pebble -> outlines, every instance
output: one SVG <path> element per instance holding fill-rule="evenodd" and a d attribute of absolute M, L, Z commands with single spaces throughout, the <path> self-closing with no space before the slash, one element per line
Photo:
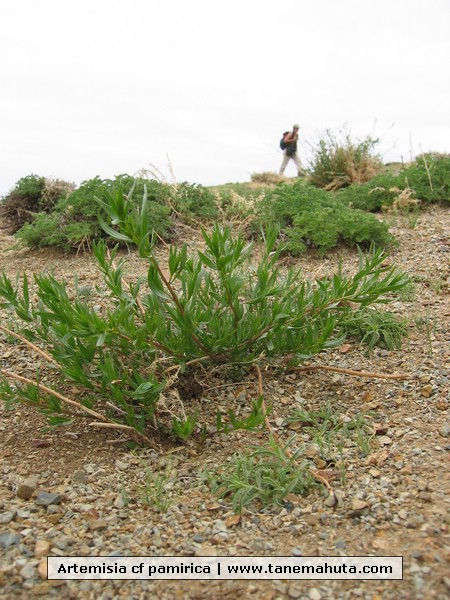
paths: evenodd
<path fill-rule="evenodd" d="M 20 543 L 22 539 L 20 535 L 13 531 L 7 531 L 0 534 L 0 548 L 8 549 L 9 547 Z"/>
<path fill-rule="evenodd" d="M 33 494 L 37 488 L 38 482 L 37 477 L 29 477 L 19 484 L 18 488 L 16 493 L 18 498 L 26 500 L 30 499 Z"/>
<path fill-rule="evenodd" d="M 62 503 L 62 496 L 58 494 L 43 491 L 38 493 L 35 500 L 35 504 L 47 507 L 51 505 L 56 505 Z"/>
<path fill-rule="evenodd" d="M 449 437 L 450 435 L 450 423 L 446 423 L 441 427 L 439 429 L 439 434 L 443 437 Z"/>
<path fill-rule="evenodd" d="M 6 511 L 2 513 L 0 513 L 0 524 L 4 524 L 3 525 L 10 523 L 13 520 L 16 513 L 12 511 Z"/>
<path fill-rule="evenodd" d="M 84 470 L 76 470 L 72 475 L 71 480 L 73 484 L 83 484 L 87 483 L 88 479 L 88 473 Z"/>

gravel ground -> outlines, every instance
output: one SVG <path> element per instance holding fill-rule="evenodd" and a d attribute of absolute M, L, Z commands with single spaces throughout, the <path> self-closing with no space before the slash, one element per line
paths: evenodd
<path fill-rule="evenodd" d="M 449 481 L 450 420 L 449 282 L 450 230 L 447 211 L 439 207 L 421 215 L 414 229 L 406 218 L 399 217 L 393 231 L 400 243 L 389 259 L 415 277 L 415 294 L 394 303 L 392 310 L 409 319 L 410 334 L 401 351 L 375 349 L 369 356 L 362 345 L 351 342 L 318 358 L 317 362 L 345 369 L 408 374 L 405 380 L 354 377 L 325 371 L 287 374 L 280 378 L 264 377 L 265 398 L 272 403 L 271 424 L 280 437 L 287 440 L 293 429 L 283 421 L 297 407 L 316 411 L 328 402 L 344 421 L 360 413 L 369 414 L 370 450 L 366 456 L 355 445 L 346 449 L 345 470 L 332 480 L 336 502 L 331 501 L 323 487 L 316 487 L 307 497 L 293 496 L 282 511 L 257 510 L 236 517 L 228 502 L 216 500 L 199 476 L 203 469 L 225 462 L 234 451 L 265 441 L 267 433 L 236 432 L 212 435 L 202 441 L 199 436 L 183 445 L 167 446 L 163 454 L 152 450 L 128 451 L 114 433 L 100 432 L 79 425 L 46 432 L 42 416 L 23 404 L 11 412 L 0 406 L 0 594 L 3 599 L 38 597 L 124 599 L 157 598 L 162 600 L 230 598 L 279 599 L 446 599 L 450 596 Z M 47 556 L 104 556 L 306 556 L 403 555 L 404 581 L 185 581 L 48 581 L 46 574 Z M 74 272 L 85 286 L 94 285 L 99 279 L 92 257 L 15 248 L 13 239 L 4 235 L 0 239 L 0 267 L 11 274 L 52 270 L 57 278 L 72 279 Z M 203 423 L 213 427 L 215 408 L 248 404 L 255 396 L 256 381 L 251 378 L 229 387 L 218 387 L 220 379 L 212 382 L 192 404 L 201 409 Z M 21 374 L 33 373 L 35 359 L 0 335 L 0 359 L 2 366 Z M 341 257 L 350 269 L 355 265 L 355 252 L 342 249 L 323 259 L 312 254 L 301 260 L 306 274 L 332 272 Z M 152 473 L 168 474 L 164 492 L 152 500 Z M 316 468 L 324 468 L 324 451 L 310 443 L 307 454 Z M 142 267 L 130 256 L 127 272 L 130 276 Z M 306 432 L 294 432 L 309 443 Z"/>

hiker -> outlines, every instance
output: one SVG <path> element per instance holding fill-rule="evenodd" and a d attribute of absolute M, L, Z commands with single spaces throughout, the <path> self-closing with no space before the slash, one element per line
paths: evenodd
<path fill-rule="evenodd" d="M 290 159 L 294 162 L 297 168 L 298 174 L 299 177 L 304 176 L 304 172 L 302 168 L 300 160 L 297 154 L 297 146 L 299 125 L 294 123 L 292 132 L 285 132 L 281 141 L 280 146 L 284 151 L 283 161 L 280 168 L 279 175 L 282 177 Z"/>

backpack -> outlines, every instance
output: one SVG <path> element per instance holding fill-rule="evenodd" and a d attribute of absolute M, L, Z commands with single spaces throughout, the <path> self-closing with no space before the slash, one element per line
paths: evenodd
<path fill-rule="evenodd" d="M 285 132 L 284 131 L 283 136 L 280 141 L 280 148 L 285 151 L 288 146 L 284 140 L 285 136 L 290 132 Z"/>

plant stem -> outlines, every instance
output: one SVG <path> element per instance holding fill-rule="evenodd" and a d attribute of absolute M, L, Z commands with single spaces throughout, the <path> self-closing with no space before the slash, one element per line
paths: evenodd
<path fill-rule="evenodd" d="M 311 365 L 313 366 L 299 367 L 292 367 L 288 369 L 288 372 L 303 372 L 319 370 L 325 370 L 348 375 L 363 377 L 385 379 L 393 379 L 402 380 L 410 378 L 405 374 L 387 374 L 375 372 L 371 372 L 359 371 L 328 366 L 329 365 Z"/>
<path fill-rule="evenodd" d="M 103 426 L 99 423 L 96 425 L 127 431 L 136 439 L 152 447 L 153 445 L 149 438 L 130 426 L 118 424 L 104 415 L 86 407 L 84 405 L 64 396 L 42 384 L 18 374 L 1 369 L 0 373 L 7 378 L 13 379 L 36 387 L 40 390 L 58 399 L 64 403 L 74 407 L 103 423 Z"/>

